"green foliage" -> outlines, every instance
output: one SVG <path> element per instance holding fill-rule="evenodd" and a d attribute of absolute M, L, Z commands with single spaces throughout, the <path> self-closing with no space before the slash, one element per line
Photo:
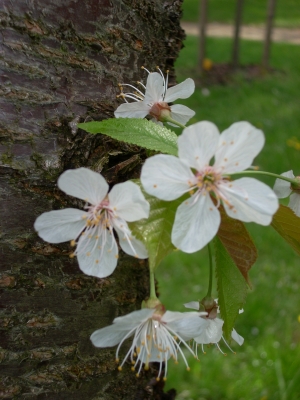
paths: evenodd
<path fill-rule="evenodd" d="M 273 218 L 272 225 L 277 232 L 287 241 L 298 254 L 300 254 L 300 218 L 296 216 L 292 210 L 286 206 L 280 205 L 279 209 Z"/>
<path fill-rule="evenodd" d="M 145 119 L 129 118 L 114 118 L 101 121 L 95 121 L 78 124 L 79 128 L 93 134 L 101 133 L 120 141 L 137 145 L 152 150 L 173 155 L 177 155 L 177 137 L 175 133 L 168 129 Z"/>
<path fill-rule="evenodd" d="M 275 26 L 284 27 L 299 27 L 300 22 L 299 5 L 299 0 L 277 0 L 274 22 Z M 208 0 L 208 22 L 230 23 L 234 22 L 236 6 L 236 0 Z M 267 8 L 268 0 L 251 0 L 244 2 L 242 20 L 242 24 L 265 24 L 267 15 Z M 197 22 L 200 15 L 199 8 L 200 0 L 184 0 L 183 5 L 183 19 L 186 21 Z"/>
<path fill-rule="evenodd" d="M 137 221 L 129 224 L 133 234 L 138 238 L 144 242 L 149 254 L 149 265 L 151 270 L 154 271 L 159 264 L 167 255 L 175 250 L 175 249 L 171 242 L 171 233 L 177 208 L 182 201 L 182 198 L 174 201 L 166 202 L 153 197 L 144 192 L 143 193 L 146 199 L 150 204 L 150 211 L 149 218 Z M 139 181 L 135 180 L 134 182 L 140 185 Z"/>
<path fill-rule="evenodd" d="M 247 285 L 242 275 L 222 243 L 219 238 L 215 238 L 216 271 L 218 295 L 218 302 L 220 309 L 221 316 L 224 321 L 223 330 L 224 335 L 227 340 L 230 340 L 232 330 L 236 319 L 239 313 L 239 309 L 242 309 L 246 300 L 247 292 Z"/>

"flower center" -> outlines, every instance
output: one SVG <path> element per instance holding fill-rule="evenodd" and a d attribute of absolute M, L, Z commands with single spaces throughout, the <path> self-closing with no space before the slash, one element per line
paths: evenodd
<path fill-rule="evenodd" d="M 171 109 L 168 104 L 169 103 L 163 102 L 157 102 L 153 104 L 150 110 L 149 115 L 150 115 L 155 118 L 159 121 L 164 122 L 166 117 L 170 116 L 171 110 Z"/>
<path fill-rule="evenodd" d="M 196 187 L 197 185 L 199 191 L 212 192 L 216 193 L 218 184 L 224 179 L 221 174 L 216 171 L 213 167 L 208 166 L 202 171 L 198 171 L 195 176 L 196 178 Z"/>

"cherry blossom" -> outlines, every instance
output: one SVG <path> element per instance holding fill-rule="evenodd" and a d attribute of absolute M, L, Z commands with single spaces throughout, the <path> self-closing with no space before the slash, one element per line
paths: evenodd
<path fill-rule="evenodd" d="M 230 175 L 244 170 L 250 167 L 254 158 L 260 151 L 264 144 L 264 134 L 247 122 L 239 122 L 232 125 L 221 134 L 213 123 L 207 121 L 203 121 L 187 127 L 178 139 L 178 157 L 160 154 L 147 159 L 142 169 L 141 178 L 142 185 L 149 194 L 166 201 L 172 201 L 189 192 L 190 197 L 184 200 L 177 210 L 171 236 L 172 243 L 178 248 L 185 252 L 190 253 L 200 250 L 215 236 L 219 228 L 221 219 L 218 207 L 222 204 L 230 217 L 246 222 L 255 222 L 262 225 L 269 225 L 278 207 L 278 199 L 274 192 L 265 184 L 253 178 L 243 177 L 233 181 Z M 214 165 L 208 164 L 214 156 Z"/>
<path fill-rule="evenodd" d="M 207 311 L 206 315 L 201 317 L 205 322 L 204 326 L 198 334 L 193 338 L 195 342 L 202 345 L 202 351 L 204 352 L 203 344 L 215 344 L 219 350 L 223 353 L 219 345 L 222 338 L 228 348 L 232 351 L 227 342 L 224 338 L 222 329 L 224 321 L 216 316 L 220 312 L 217 303 L 216 299 L 211 309 Z M 240 346 L 243 344 L 244 340 L 236 331 L 234 328 L 231 333 L 232 339 L 236 341 Z M 200 303 L 196 301 L 194 301 L 184 304 L 185 307 L 197 310 L 201 309 L 200 308 Z M 241 309 L 240 313 L 244 311 Z"/>
<path fill-rule="evenodd" d="M 195 89 L 195 85 L 193 80 L 189 78 L 183 82 L 168 89 L 168 74 L 166 79 L 159 68 L 159 72 L 150 72 L 144 68 L 148 73 L 146 87 L 140 82 L 137 83 L 141 86 L 141 90 L 129 84 L 119 84 L 122 91 L 119 97 L 122 97 L 126 102 L 118 107 L 114 114 L 116 118 L 143 118 L 150 114 L 154 122 L 165 121 L 169 118 L 173 119 L 181 124 L 185 125 L 189 119 L 195 115 L 194 111 L 183 105 L 176 104 L 169 106 L 168 103 L 172 102 L 179 98 L 184 99 L 190 97 L 193 93 Z M 124 93 L 122 89 L 126 86 L 133 90 L 133 92 Z M 132 102 L 128 102 L 127 98 L 134 101 Z"/>
<path fill-rule="evenodd" d="M 165 363 L 164 379 L 166 379 L 167 371 L 167 360 L 172 357 L 177 364 L 179 353 L 182 357 L 189 371 L 189 367 L 186 358 L 180 346 L 181 342 L 195 357 L 194 353 L 185 341 L 192 339 L 195 334 L 200 332 L 205 320 L 200 317 L 206 313 L 200 312 L 188 312 L 184 313 L 168 311 L 161 304 L 153 308 L 145 308 L 140 310 L 134 311 L 127 315 L 121 317 L 115 318 L 112 325 L 100 329 L 94 332 L 91 336 L 92 343 L 97 347 L 110 347 L 118 345 L 116 352 L 116 360 L 119 364 L 119 355 L 120 349 L 125 340 L 132 336 L 133 338 L 131 346 L 118 368 L 120 371 L 129 357 L 133 365 L 132 370 L 137 370 L 137 377 L 140 373 L 144 363 L 147 370 L 149 366 L 149 362 L 159 362 L 158 381 L 161 376 L 163 369 L 163 363 Z"/>
<path fill-rule="evenodd" d="M 80 269 L 86 274 L 102 278 L 111 274 L 117 265 L 118 253 L 118 246 L 113 231 L 115 230 L 119 238 L 119 243 L 123 251 L 128 254 L 142 259 L 148 257 L 147 252 L 142 242 L 133 237 L 126 221 L 130 222 L 149 217 L 149 204 L 145 199 L 139 187 L 131 181 L 116 184 L 108 194 L 109 187 L 104 178 L 99 174 L 86 168 L 80 168 L 66 171 L 58 178 L 58 187 L 67 194 L 85 201 L 84 211 L 78 209 L 70 208 L 47 212 L 39 216 L 35 222 L 34 227 L 42 239 L 51 243 L 57 243 L 71 241 L 71 245 L 77 246 L 71 257 L 77 256 Z"/>
<path fill-rule="evenodd" d="M 276 179 L 275 184 L 273 189 L 276 194 L 279 198 L 284 198 L 290 196 L 289 206 L 299 218 L 300 216 L 300 179 L 299 177 L 295 179 L 297 179 L 299 183 L 298 182 L 298 187 L 293 187 L 290 182 L 283 180 L 279 179 Z M 291 178 L 289 179 L 294 179 L 295 177 L 292 170 L 286 172 L 281 174 L 284 177 Z"/>

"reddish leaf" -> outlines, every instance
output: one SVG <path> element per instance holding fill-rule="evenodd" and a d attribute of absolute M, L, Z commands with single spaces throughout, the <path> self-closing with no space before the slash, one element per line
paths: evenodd
<path fill-rule="evenodd" d="M 289 208 L 285 206 L 281 205 L 273 218 L 272 225 L 275 230 L 285 239 L 298 254 L 300 254 L 300 218 L 296 216 L 294 212 Z"/>
<path fill-rule="evenodd" d="M 253 241 L 244 225 L 241 221 L 233 219 L 227 215 L 222 205 L 219 209 L 221 216 L 221 224 L 219 230 L 217 234 L 222 243 L 245 279 L 249 286 L 252 286 L 249 279 L 248 272 L 257 259 L 257 250 Z"/>

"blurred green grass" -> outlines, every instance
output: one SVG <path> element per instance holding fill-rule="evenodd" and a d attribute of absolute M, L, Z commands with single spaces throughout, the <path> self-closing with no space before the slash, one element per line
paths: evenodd
<path fill-rule="evenodd" d="M 274 25 L 278 27 L 300 27 L 300 5 L 299 0 L 277 0 L 276 10 L 275 14 Z M 208 5 L 208 22 L 232 23 L 234 20 L 236 4 L 236 0 L 209 0 Z M 267 8 L 268 0 L 250 0 L 244 2 L 243 13 L 243 24 L 263 24 L 266 22 Z M 197 22 L 199 17 L 199 8 L 200 0 L 184 0 L 183 5 L 183 20 L 193 22 Z"/>
<path fill-rule="evenodd" d="M 253 224 L 247 225 L 259 251 L 259 259 L 249 273 L 253 285 L 244 308 L 244 313 L 239 316 L 235 328 L 246 340 L 241 348 L 233 342 L 231 346 L 237 354 L 230 353 L 223 342 L 220 347 L 229 355 L 223 356 L 214 346 L 207 348 L 204 356 L 199 348 L 200 362 L 187 355 L 191 369 L 188 373 L 182 360 L 177 366 L 169 361 L 167 388 L 175 387 L 178 392 L 178 400 L 291 400 L 300 399 L 300 326 L 299 276 L 300 258 L 271 227 L 264 227 Z M 196 111 L 196 115 L 190 123 L 206 119 L 214 122 L 221 131 L 235 121 L 246 120 L 264 131 L 266 139 L 265 147 L 255 161 L 255 165 L 259 165 L 260 169 L 280 173 L 292 169 L 299 175 L 300 146 L 290 146 L 292 137 L 295 143 L 300 143 L 300 94 L 300 53 L 299 46 L 273 43 L 271 63 L 274 69 L 273 73 L 251 79 L 238 72 L 228 85 L 214 85 L 207 88 L 209 92 L 203 93 L 203 88 L 198 87 L 191 98 L 178 102 L 186 105 Z M 208 251 L 204 249 L 197 253 L 187 255 L 180 252 L 176 252 L 167 257 L 157 272 L 161 300 L 169 310 L 184 311 L 183 303 L 200 299 L 205 296 L 208 282 Z M 188 77 L 196 79 L 197 37 L 188 37 L 176 65 L 178 81 L 182 81 Z M 225 62 L 229 59 L 231 43 L 230 39 L 209 38 L 207 45 L 208 56 L 214 63 Z M 262 49 L 261 42 L 242 41 L 241 54 L 241 64 L 259 63 Z M 273 186 L 274 180 L 265 180 L 269 184 Z"/>

